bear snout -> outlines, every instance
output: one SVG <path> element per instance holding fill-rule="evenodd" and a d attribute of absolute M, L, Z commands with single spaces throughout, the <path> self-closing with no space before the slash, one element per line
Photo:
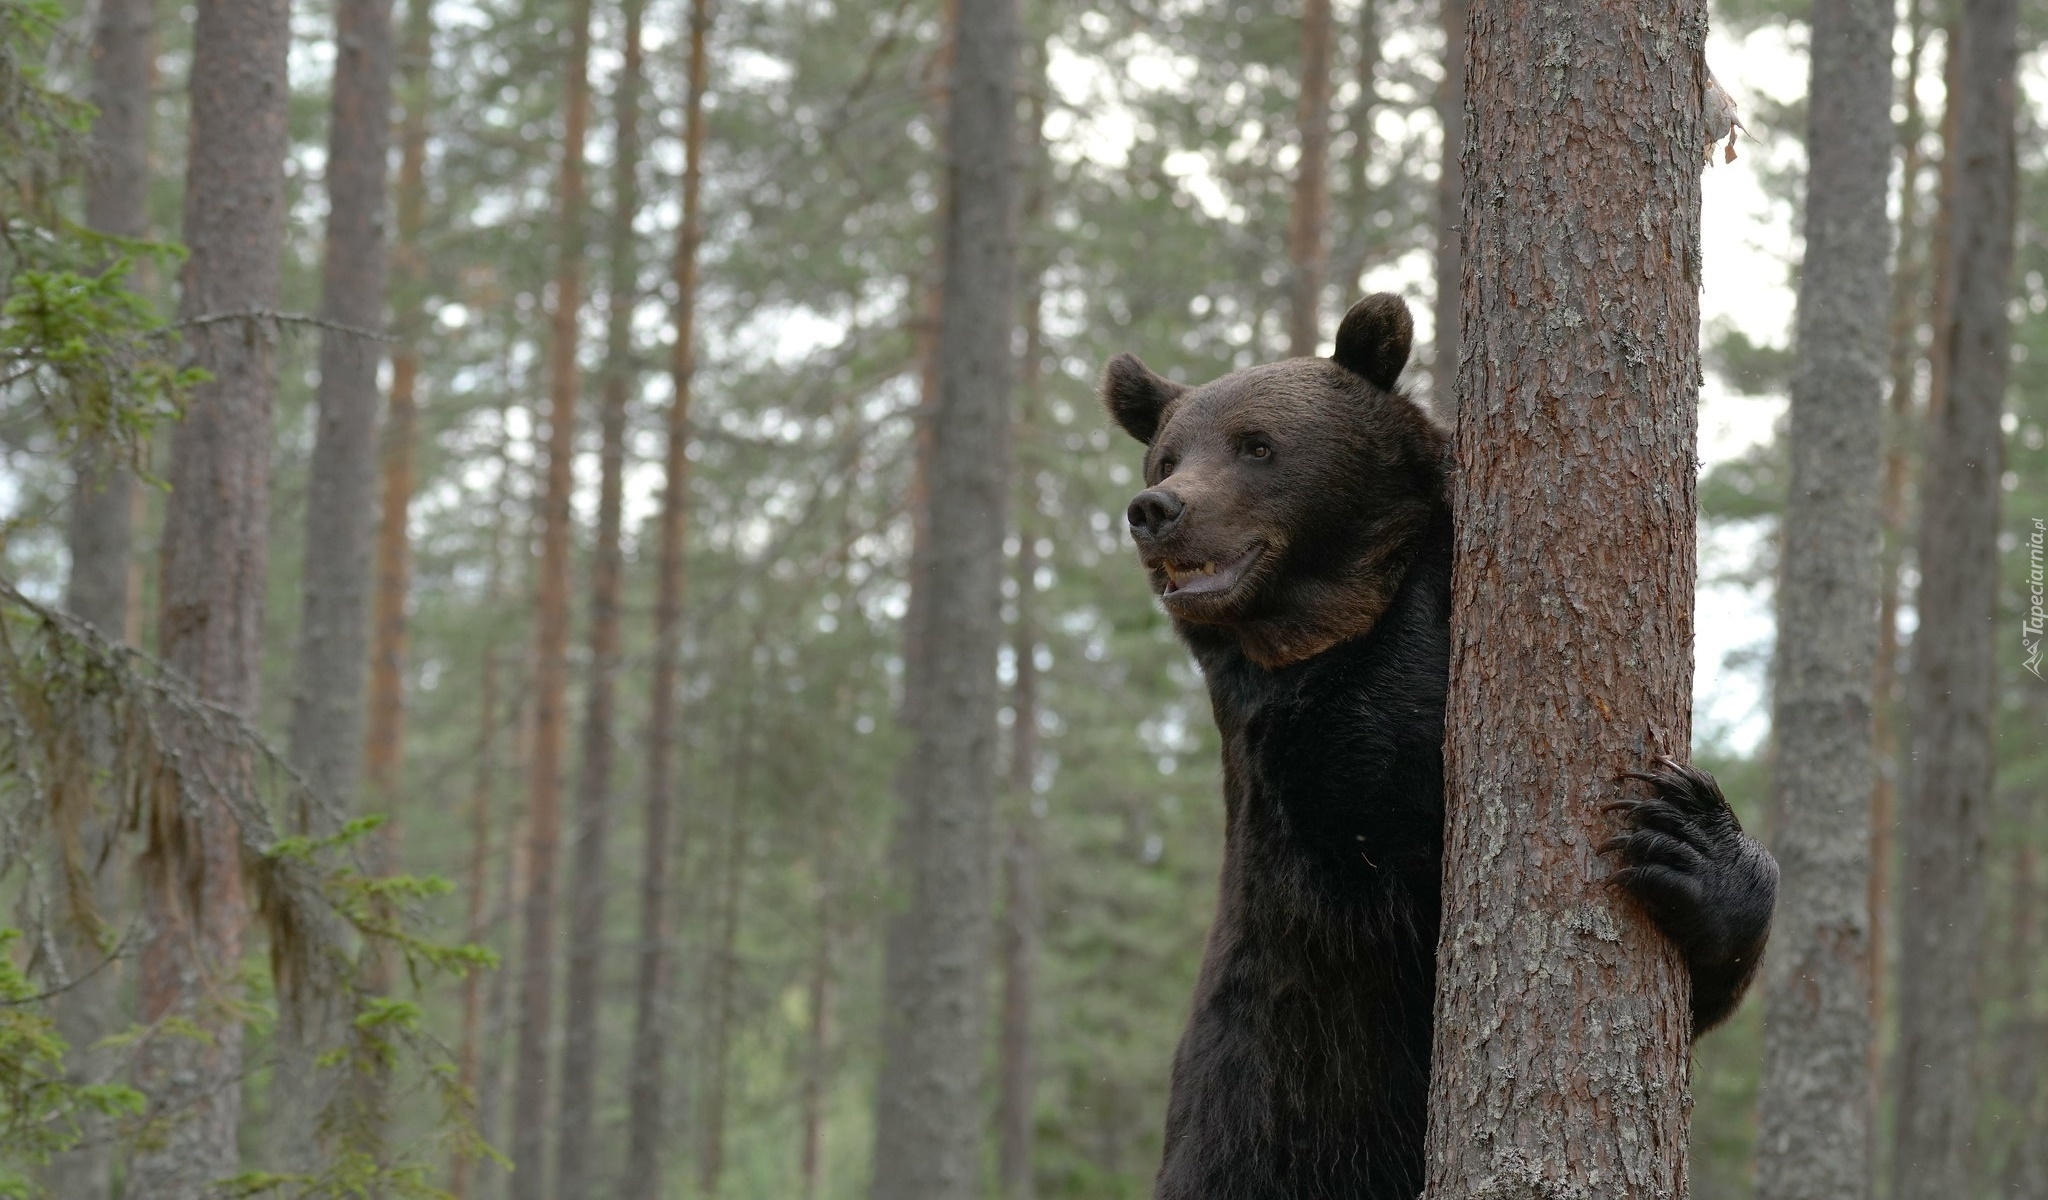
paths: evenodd
<path fill-rule="evenodd" d="M 1162 488 L 1152 488 L 1140 493 L 1127 507 L 1126 518 L 1134 537 L 1141 542 L 1148 542 L 1164 536 L 1172 530 L 1185 510 L 1185 505 L 1178 497 Z"/>

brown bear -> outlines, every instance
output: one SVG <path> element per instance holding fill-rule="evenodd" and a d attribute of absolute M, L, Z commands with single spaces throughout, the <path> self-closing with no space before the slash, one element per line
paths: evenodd
<path fill-rule="evenodd" d="M 1153 589 L 1201 668 L 1222 739 L 1226 835 L 1219 899 L 1186 1029 L 1175 1057 L 1159 1200 L 1411 1200 L 1421 1192 L 1443 849 L 1443 721 L 1448 672 L 1451 546 L 1446 437 L 1396 384 L 1412 340 L 1407 304 L 1384 293 L 1361 300 L 1343 319 L 1331 359 L 1298 358 L 1234 373 L 1197 388 L 1168 382 L 1127 354 L 1108 364 L 1100 392 L 1114 420 L 1145 446 L 1144 487 L 1126 515 Z M 1620 859 L 1612 880 L 1641 902 L 1691 965 L 1695 1037 L 1730 1013 L 1756 972 L 1774 906 L 1777 866 L 1743 831 L 1709 775 L 1663 759 L 1640 774 L 1652 795 L 1623 806 L 1632 829 L 1602 848 Z"/>

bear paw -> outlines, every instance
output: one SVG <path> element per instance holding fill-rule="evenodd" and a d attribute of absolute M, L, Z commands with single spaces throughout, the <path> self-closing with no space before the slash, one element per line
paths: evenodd
<path fill-rule="evenodd" d="M 1619 860 L 1607 883 L 1631 896 L 1683 953 L 1693 973 L 1695 1036 L 1719 1022 L 1733 1009 L 1756 972 L 1768 935 L 1778 878 L 1776 861 L 1744 831 L 1711 774 L 1663 756 L 1648 770 L 1622 776 L 1649 785 L 1650 796 L 1621 799 L 1602 807 L 1623 817 L 1627 829 L 1599 846 L 1598 852 Z"/>

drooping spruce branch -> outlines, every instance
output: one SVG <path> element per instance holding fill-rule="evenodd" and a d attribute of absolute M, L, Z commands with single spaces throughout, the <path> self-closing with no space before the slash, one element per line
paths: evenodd
<path fill-rule="evenodd" d="M 413 1073 L 443 1114 L 426 1144 L 398 1149 L 380 1145 L 382 1120 L 365 1106 L 366 1088 L 341 1086 L 323 1119 L 332 1153 L 319 1176 L 246 1175 L 232 1182 L 238 1194 L 310 1197 L 368 1194 L 366 1188 L 397 1197 L 437 1197 L 428 1172 L 458 1142 L 467 1153 L 490 1155 L 470 1121 L 474 1099 L 454 1082 L 451 1052 L 424 1030 L 418 1005 L 364 988 L 359 968 L 365 944 L 382 943 L 416 984 L 493 965 L 493 955 L 474 946 L 441 944 L 423 935 L 420 903 L 448 888 L 440 879 L 368 874 L 356 859 L 355 848 L 381 817 L 342 821 L 241 715 L 205 701 L 164 664 L 26 596 L 9 581 L 0 580 L 0 884 L 15 873 L 28 925 L 29 969 L 56 988 L 106 964 L 57 962 L 53 922 L 70 919 L 88 928 L 109 958 L 120 953 L 119 914 L 96 911 L 82 832 L 96 825 L 159 839 L 186 820 L 206 820 L 216 797 L 231 816 L 258 919 L 269 935 L 271 977 L 279 994 L 311 996 L 342 1007 L 342 1041 L 322 1054 L 319 1067 L 352 1077 Z M 322 836 L 282 837 L 273 814 L 297 804 L 330 816 Z M 24 1079 L 15 1059 L 0 1054 L 0 1097 L 22 1097 L 47 1082 Z M 0 1137 L 0 1157 L 31 1158 L 65 1148 L 62 1136 L 10 1144 Z M 0 1099 L 0 1127 L 30 1115 L 29 1106 Z M 126 1040 L 190 1035 L 169 1027 L 133 1029 Z M 6 1002 L 25 1009 L 49 997 L 18 987 Z M 219 964 L 223 994 L 231 995 L 240 964 Z M 130 1124 L 124 1137 L 148 1138 L 147 1124 Z M 114 841 L 115 853 L 132 852 L 133 837 Z M 8 1169 L 32 1164 L 0 1162 L 0 1179 Z"/>

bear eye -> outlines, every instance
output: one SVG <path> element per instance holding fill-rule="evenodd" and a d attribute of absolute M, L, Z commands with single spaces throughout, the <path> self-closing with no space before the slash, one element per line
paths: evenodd
<path fill-rule="evenodd" d="M 1172 475 L 1177 466 L 1177 458 L 1169 453 L 1162 456 L 1158 461 L 1157 467 L 1159 478 L 1163 480 L 1168 476 Z"/>
<path fill-rule="evenodd" d="M 1255 460 L 1266 460 L 1271 458 L 1273 452 L 1270 443 L 1262 437 L 1254 436 L 1245 439 L 1242 445 L 1242 453 Z"/>

